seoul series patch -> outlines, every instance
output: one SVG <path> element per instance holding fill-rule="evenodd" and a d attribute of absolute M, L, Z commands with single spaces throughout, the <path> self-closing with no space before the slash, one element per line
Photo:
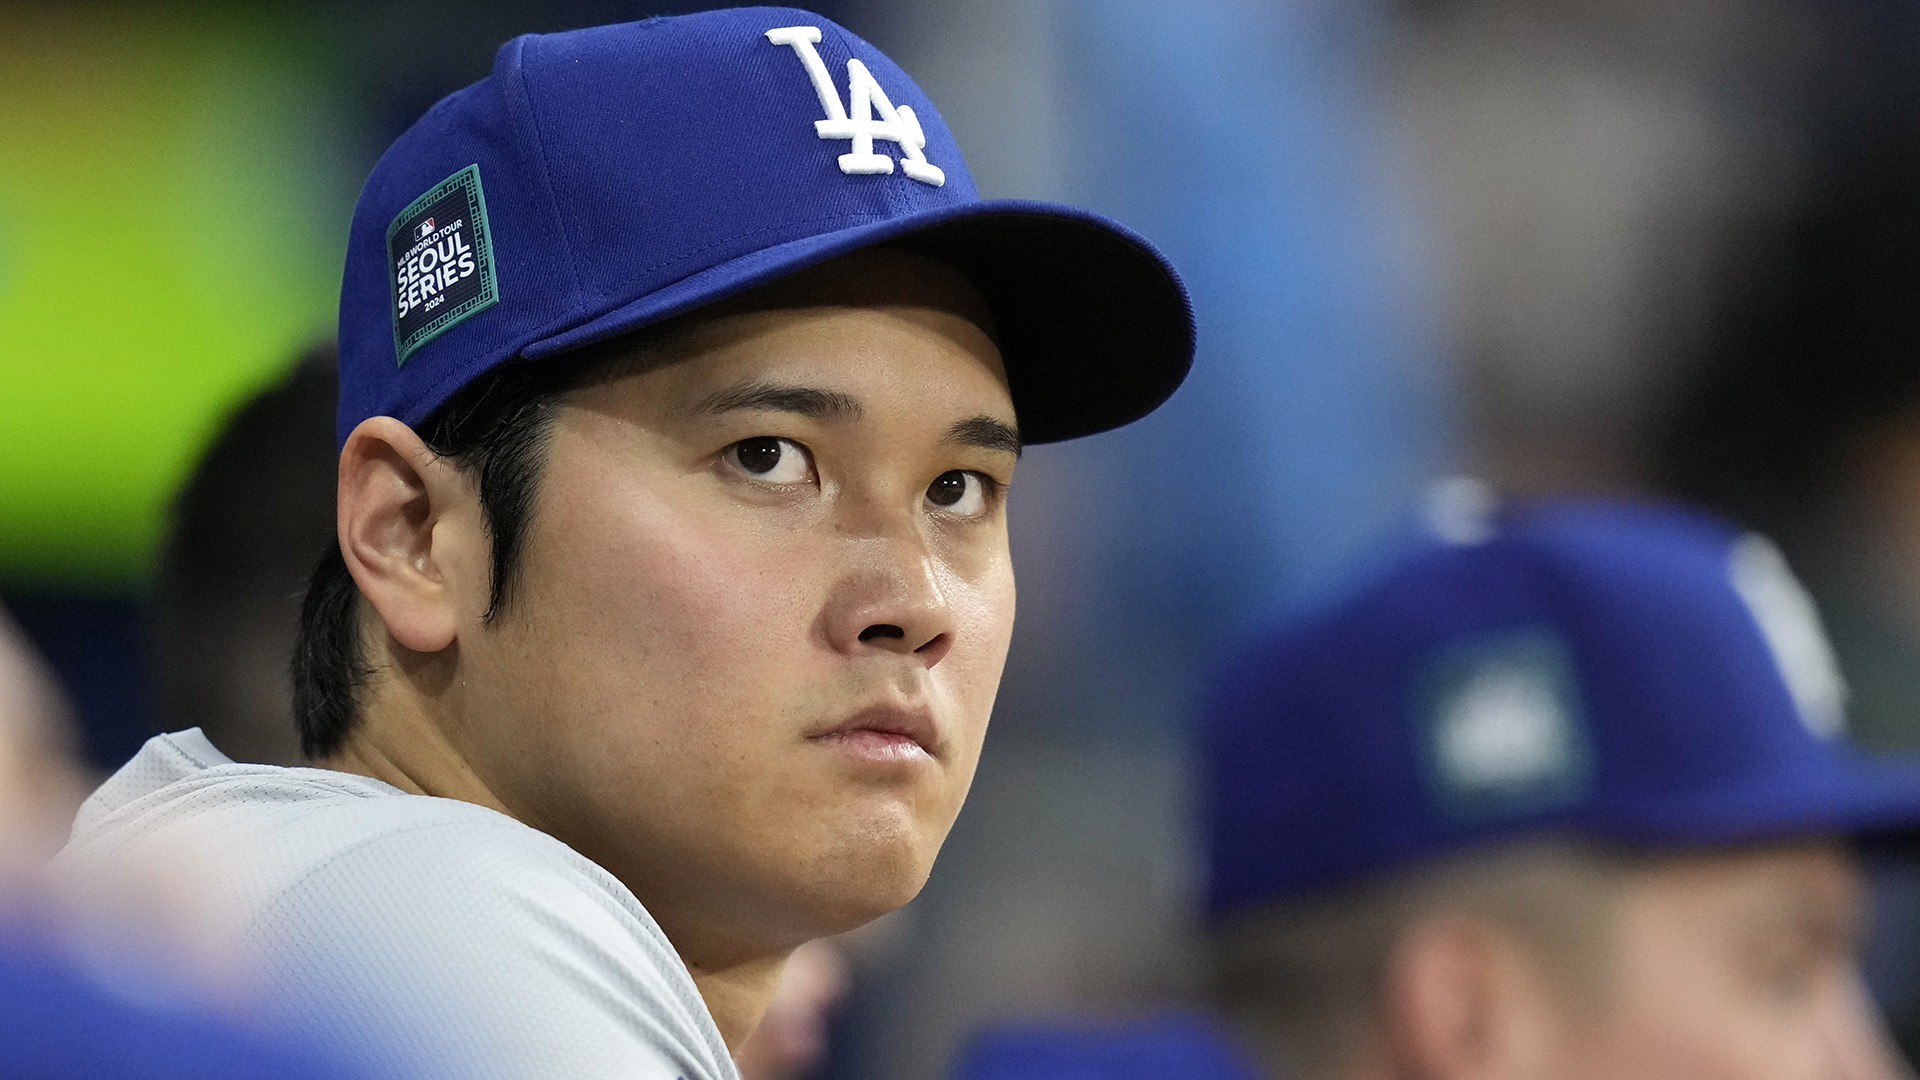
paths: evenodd
<path fill-rule="evenodd" d="M 1424 756 L 1432 791 L 1443 810 L 1460 822 L 1481 822 L 1567 807 L 1585 797 L 1590 789 L 1592 756 L 1571 649 L 1557 633 L 1543 627 L 1499 632 L 1446 649 L 1431 659 L 1417 685 L 1414 707 L 1421 721 Z"/>
<path fill-rule="evenodd" d="M 498 288 L 484 197 L 477 163 L 457 172 L 418 197 L 393 219 L 387 232 L 393 294 L 393 321 L 397 366 L 402 366 L 419 347 L 498 301 Z"/>

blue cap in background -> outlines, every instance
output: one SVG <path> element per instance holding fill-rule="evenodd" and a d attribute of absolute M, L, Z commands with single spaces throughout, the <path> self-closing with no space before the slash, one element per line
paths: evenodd
<path fill-rule="evenodd" d="M 1755 842 L 1796 836 L 1900 833 L 1920 824 L 1920 764 L 1871 758 L 1843 743 L 1843 686 L 1811 602 L 1771 542 L 1700 513 L 1672 506 L 1567 500 L 1517 504 L 1465 542 L 1431 541 L 1319 614 L 1263 636 L 1226 670 L 1203 722 L 1213 913 L 1289 898 L 1507 837 L 1554 832 L 1653 847 Z"/>
<path fill-rule="evenodd" d="M 390 415 L 416 426 L 462 386 L 509 359 L 542 360 L 685 312 L 858 248 L 900 240 L 945 260 L 974 280 L 992 310 L 1022 434 L 1029 443 L 1069 438 L 1125 424 L 1153 409 L 1178 386 L 1192 358 L 1193 323 L 1185 292 L 1164 257 L 1126 228 L 1091 212 L 1043 203 L 981 199 L 935 106 L 899 68 L 866 42 L 818 15 L 790 8 L 740 8 L 513 39 L 499 50 L 491 76 L 442 100 L 396 142 L 375 166 L 355 210 L 342 291 L 340 441 L 367 416 Z"/>

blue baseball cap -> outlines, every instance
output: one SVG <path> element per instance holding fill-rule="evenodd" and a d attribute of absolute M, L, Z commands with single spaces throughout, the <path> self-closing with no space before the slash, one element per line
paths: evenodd
<path fill-rule="evenodd" d="M 1191 362 L 1195 329 L 1185 291 L 1164 256 L 1127 228 L 1090 211 L 1039 202 L 981 199 L 938 111 L 911 79 L 871 45 L 821 16 L 792 8 L 740 8 L 517 38 L 500 48 L 490 76 L 441 100 L 386 152 L 369 177 L 354 214 L 341 297 L 339 441 L 367 416 L 390 415 L 416 427 L 461 387 L 506 361 L 540 361 L 663 320 L 857 249 L 884 242 L 905 243 L 950 263 L 976 283 L 992 311 L 1024 440 L 1060 440 L 1120 426 L 1149 412 L 1176 389 Z"/>
<path fill-rule="evenodd" d="M 1211 851 L 1210 909 L 1216 914 L 1290 898 L 1502 839 L 1549 832 L 1653 848 L 1722 845 L 1812 835 L 1893 835 L 1920 826 L 1920 762 L 1870 757 L 1844 743 L 1843 685 L 1809 597 L 1769 541 L 1687 508 L 1590 500 L 1518 503 L 1460 542 L 1433 540 L 1316 614 L 1263 635 L 1227 669 L 1203 721 Z"/>

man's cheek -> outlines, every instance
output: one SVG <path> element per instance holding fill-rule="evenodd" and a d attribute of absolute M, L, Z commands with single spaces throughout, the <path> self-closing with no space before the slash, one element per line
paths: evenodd
<path fill-rule="evenodd" d="M 956 629 L 959 639 L 956 643 L 956 668 L 965 668 L 971 672 L 989 672 L 995 684 L 1008 652 L 1014 621 L 1014 591 L 1012 581 L 1009 577 L 981 584 L 968 584 L 953 591 L 957 598 Z"/>

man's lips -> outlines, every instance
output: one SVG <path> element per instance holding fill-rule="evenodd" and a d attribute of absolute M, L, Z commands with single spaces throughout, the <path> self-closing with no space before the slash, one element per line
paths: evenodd
<path fill-rule="evenodd" d="M 867 757 L 885 760 L 908 760 L 938 757 L 937 727 L 930 710 L 880 707 L 864 710 L 828 729 L 809 736 L 810 741 L 833 746 Z"/>

